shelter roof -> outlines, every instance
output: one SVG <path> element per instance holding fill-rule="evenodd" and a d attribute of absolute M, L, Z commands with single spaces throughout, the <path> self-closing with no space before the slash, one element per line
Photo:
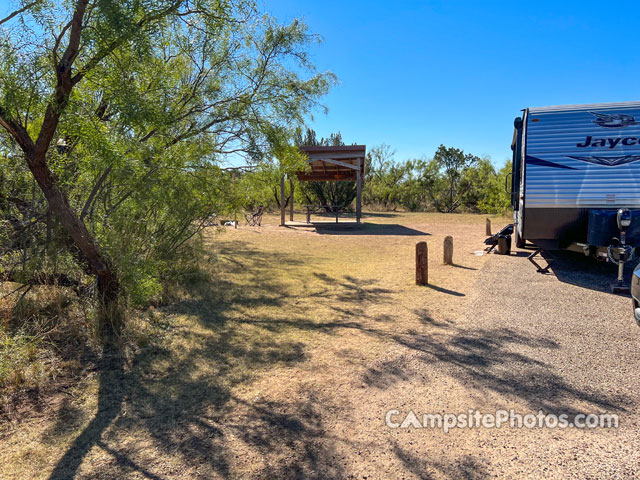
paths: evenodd
<path fill-rule="evenodd" d="M 362 180 L 364 178 L 365 170 L 366 145 L 351 145 L 349 146 L 306 146 L 300 147 L 301 151 L 308 155 L 311 171 L 297 173 L 299 181 L 357 181 L 357 171 L 360 170 Z"/>

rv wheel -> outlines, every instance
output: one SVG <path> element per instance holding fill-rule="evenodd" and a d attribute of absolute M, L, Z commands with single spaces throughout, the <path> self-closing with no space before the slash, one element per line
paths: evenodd
<path fill-rule="evenodd" d="M 521 236 L 519 232 L 517 226 L 514 230 L 515 242 L 516 247 L 521 249 L 525 247 L 526 242 Z"/>

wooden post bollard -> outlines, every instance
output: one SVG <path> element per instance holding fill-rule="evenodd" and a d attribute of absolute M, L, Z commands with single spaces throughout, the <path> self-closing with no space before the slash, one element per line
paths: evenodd
<path fill-rule="evenodd" d="M 492 236 L 491 229 L 491 221 L 488 217 L 486 220 L 486 236 Z"/>
<path fill-rule="evenodd" d="M 290 221 L 293 222 L 294 220 L 294 187 L 293 178 L 289 178 L 290 190 Z"/>
<path fill-rule="evenodd" d="M 281 217 L 281 221 L 280 226 L 284 226 L 286 225 L 285 218 L 285 211 L 286 207 L 285 202 L 285 178 L 284 173 L 281 178 L 280 185 L 280 197 Z"/>
<path fill-rule="evenodd" d="M 444 264 L 450 265 L 453 264 L 453 236 L 446 236 L 444 240 L 443 257 Z"/>
<path fill-rule="evenodd" d="M 428 285 L 428 248 L 427 243 L 423 241 L 416 244 L 416 285 Z"/>

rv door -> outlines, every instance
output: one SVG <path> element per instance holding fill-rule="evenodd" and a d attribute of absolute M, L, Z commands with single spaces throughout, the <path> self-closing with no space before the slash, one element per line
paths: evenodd
<path fill-rule="evenodd" d="M 512 158 L 511 191 L 511 205 L 514 211 L 518 211 L 520 206 L 520 191 L 522 167 L 522 128 L 523 122 L 521 117 L 516 117 L 514 121 L 514 133 L 511 148 L 513 153 Z"/>

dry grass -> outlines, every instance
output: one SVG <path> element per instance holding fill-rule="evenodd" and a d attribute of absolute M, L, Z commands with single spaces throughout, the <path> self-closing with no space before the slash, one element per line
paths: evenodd
<path fill-rule="evenodd" d="M 61 392 L 75 385 L 96 368 L 103 348 L 95 317 L 101 313 L 89 298 L 80 298 L 69 288 L 50 286 L 27 286 L 6 282 L 0 286 L 0 424 L 20 422 L 22 418 L 40 414 L 46 410 L 46 402 L 54 402 Z M 130 357 L 139 347 L 148 343 L 161 329 L 159 324 L 142 317 L 140 312 L 131 311 L 127 328 L 117 340 L 118 347 L 125 357 Z"/>
<path fill-rule="evenodd" d="M 73 298 L 73 294 L 54 287 L 35 287 L 18 289 L 19 285 L 13 284 L 4 284 L 0 289 L 0 353 L 0 418 L 11 418 L 17 404 L 24 401 L 29 392 L 33 393 L 46 386 L 68 369 L 73 358 L 60 359 L 58 353 L 69 347 L 77 351 L 77 345 L 70 346 L 69 342 L 76 343 L 86 336 L 84 332 L 86 325 L 78 325 L 79 315 Z"/>
<path fill-rule="evenodd" d="M 402 372 L 382 375 L 376 366 L 408 337 L 451 321 L 470 299 L 477 271 L 486 259 L 472 253 L 483 248 L 484 215 L 369 214 L 362 230 L 315 230 L 304 228 L 279 228 L 277 217 L 266 217 L 262 228 L 243 227 L 209 235 L 209 257 L 200 265 L 210 281 L 194 281 L 174 303 L 148 312 L 149 321 L 158 328 L 173 330 L 163 344 L 153 343 L 128 360 L 111 354 L 78 385 L 51 399 L 42 414 L 0 427 L 2 478 L 9 478 L 143 478 L 216 478 L 277 477 L 344 478 L 359 470 L 358 452 L 376 448 L 384 451 L 387 440 L 376 427 L 382 419 L 364 407 L 382 408 L 375 396 L 387 385 L 402 380 Z M 423 239 L 429 244 L 431 286 L 419 287 L 414 284 L 414 244 Z M 442 243 L 445 235 L 454 235 L 454 266 L 442 266 Z M 353 433 L 353 421 L 368 422 L 368 435 Z M 496 226 L 508 221 L 496 219 Z M 352 417 L 358 411 L 365 417 Z"/>

